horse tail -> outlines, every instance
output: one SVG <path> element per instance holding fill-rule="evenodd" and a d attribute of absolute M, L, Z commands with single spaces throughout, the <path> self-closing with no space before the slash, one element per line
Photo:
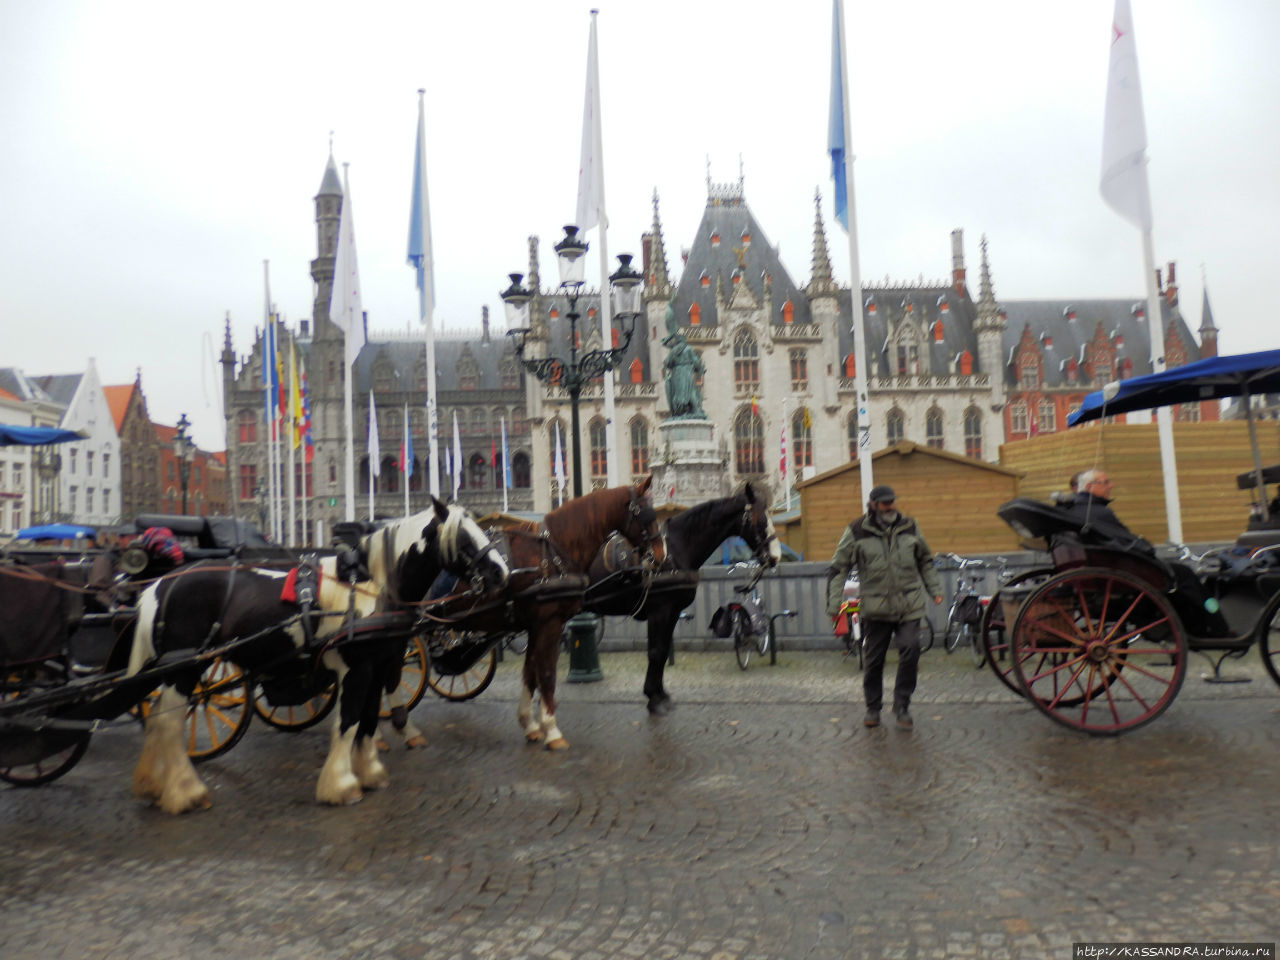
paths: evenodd
<path fill-rule="evenodd" d="M 154 631 L 159 608 L 158 593 L 162 580 L 148 587 L 140 596 L 138 603 L 138 612 L 126 675 L 131 676 L 137 673 L 150 661 L 155 658 Z"/>

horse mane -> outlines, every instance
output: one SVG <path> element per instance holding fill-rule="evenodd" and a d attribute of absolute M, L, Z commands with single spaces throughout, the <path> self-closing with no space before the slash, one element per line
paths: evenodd
<path fill-rule="evenodd" d="M 623 514 L 630 501 L 632 488 L 628 485 L 598 490 L 572 500 L 546 514 L 543 522 L 550 538 L 560 550 L 574 558 L 584 570 L 610 530 L 618 528 L 610 517 Z"/>

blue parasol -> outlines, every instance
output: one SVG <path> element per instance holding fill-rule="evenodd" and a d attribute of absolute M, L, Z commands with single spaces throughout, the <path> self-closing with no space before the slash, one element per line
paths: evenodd
<path fill-rule="evenodd" d="M 0 424 L 0 446 L 13 445 L 40 445 L 75 441 L 86 439 L 87 435 L 81 432 L 62 428 L 23 426 Z"/>

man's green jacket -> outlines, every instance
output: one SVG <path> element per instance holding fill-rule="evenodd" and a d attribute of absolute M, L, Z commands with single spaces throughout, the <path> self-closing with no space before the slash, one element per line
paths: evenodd
<path fill-rule="evenodd" d="M 842 600 L 843 585 L 851 569 L 856 568 L 859 584 L 860 618 L 902 622 L 924 617 L 928 599 L 941 595 L 941 584 L 928 547 L 913 518 L 902 515 L 887 529 L 865 514 L 846 527 L 827 570 L 827 614 L 833 616 L 837 614 Z"/>

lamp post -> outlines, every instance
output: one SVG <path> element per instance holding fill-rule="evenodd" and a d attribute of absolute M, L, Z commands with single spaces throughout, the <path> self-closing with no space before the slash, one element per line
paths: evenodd
<path fill-rule="evenodd" d="M 190 477 L 190 467 L 194 456 L 195 444 L 188 434 L 191 424 L 184 412 L 180 417 L 177 427 L 177 432 L 173 439 L 173 453 L 178 466 L 178 471 L 182 494 L 182 514 L 186 516 L 188 507 L 188 485 Z"/>
<path fill-rule="evenodd" d="M 523 274 L 510 274 L 511 285 L 501 294 L 506 309 L 508 334 L 513 340 L 516 354 L 523 367 L 543 383 L 562 384 L 569 396 L 571 413 L 570 439 L 574 498 L 583 495 L 580 443 L 580 398 L 583 385 L 595 377 L 607 374 L 618 366 L 632 338 L 639 312 L 642 277 L 630 265 L 632 255 L 619 254 L 620 267 L 609 278 L 614 317 L 621 323 L 626 319 L 618 347 L 609 346 L 579 354 L 578 346 L 578 302 L 584 282 L 586 243 L 577 237 L 577 226 L 564 226 L 565 236 L 555 247 L 561 281 L 559 290 L 569 298 L 567 360 L 556 356 L 530 357 L 525 355 L 526 342 L 531 330 L 529 323 L 529 304 L 535 292 L 522 287 Z M 568 622 L 572 641 L 570 667 L 567 679 L 571 682 L 586 682 L 604 679 L 598 661 L 597 629 L 598 617 L 591 613 L 581 613 Z"/>

